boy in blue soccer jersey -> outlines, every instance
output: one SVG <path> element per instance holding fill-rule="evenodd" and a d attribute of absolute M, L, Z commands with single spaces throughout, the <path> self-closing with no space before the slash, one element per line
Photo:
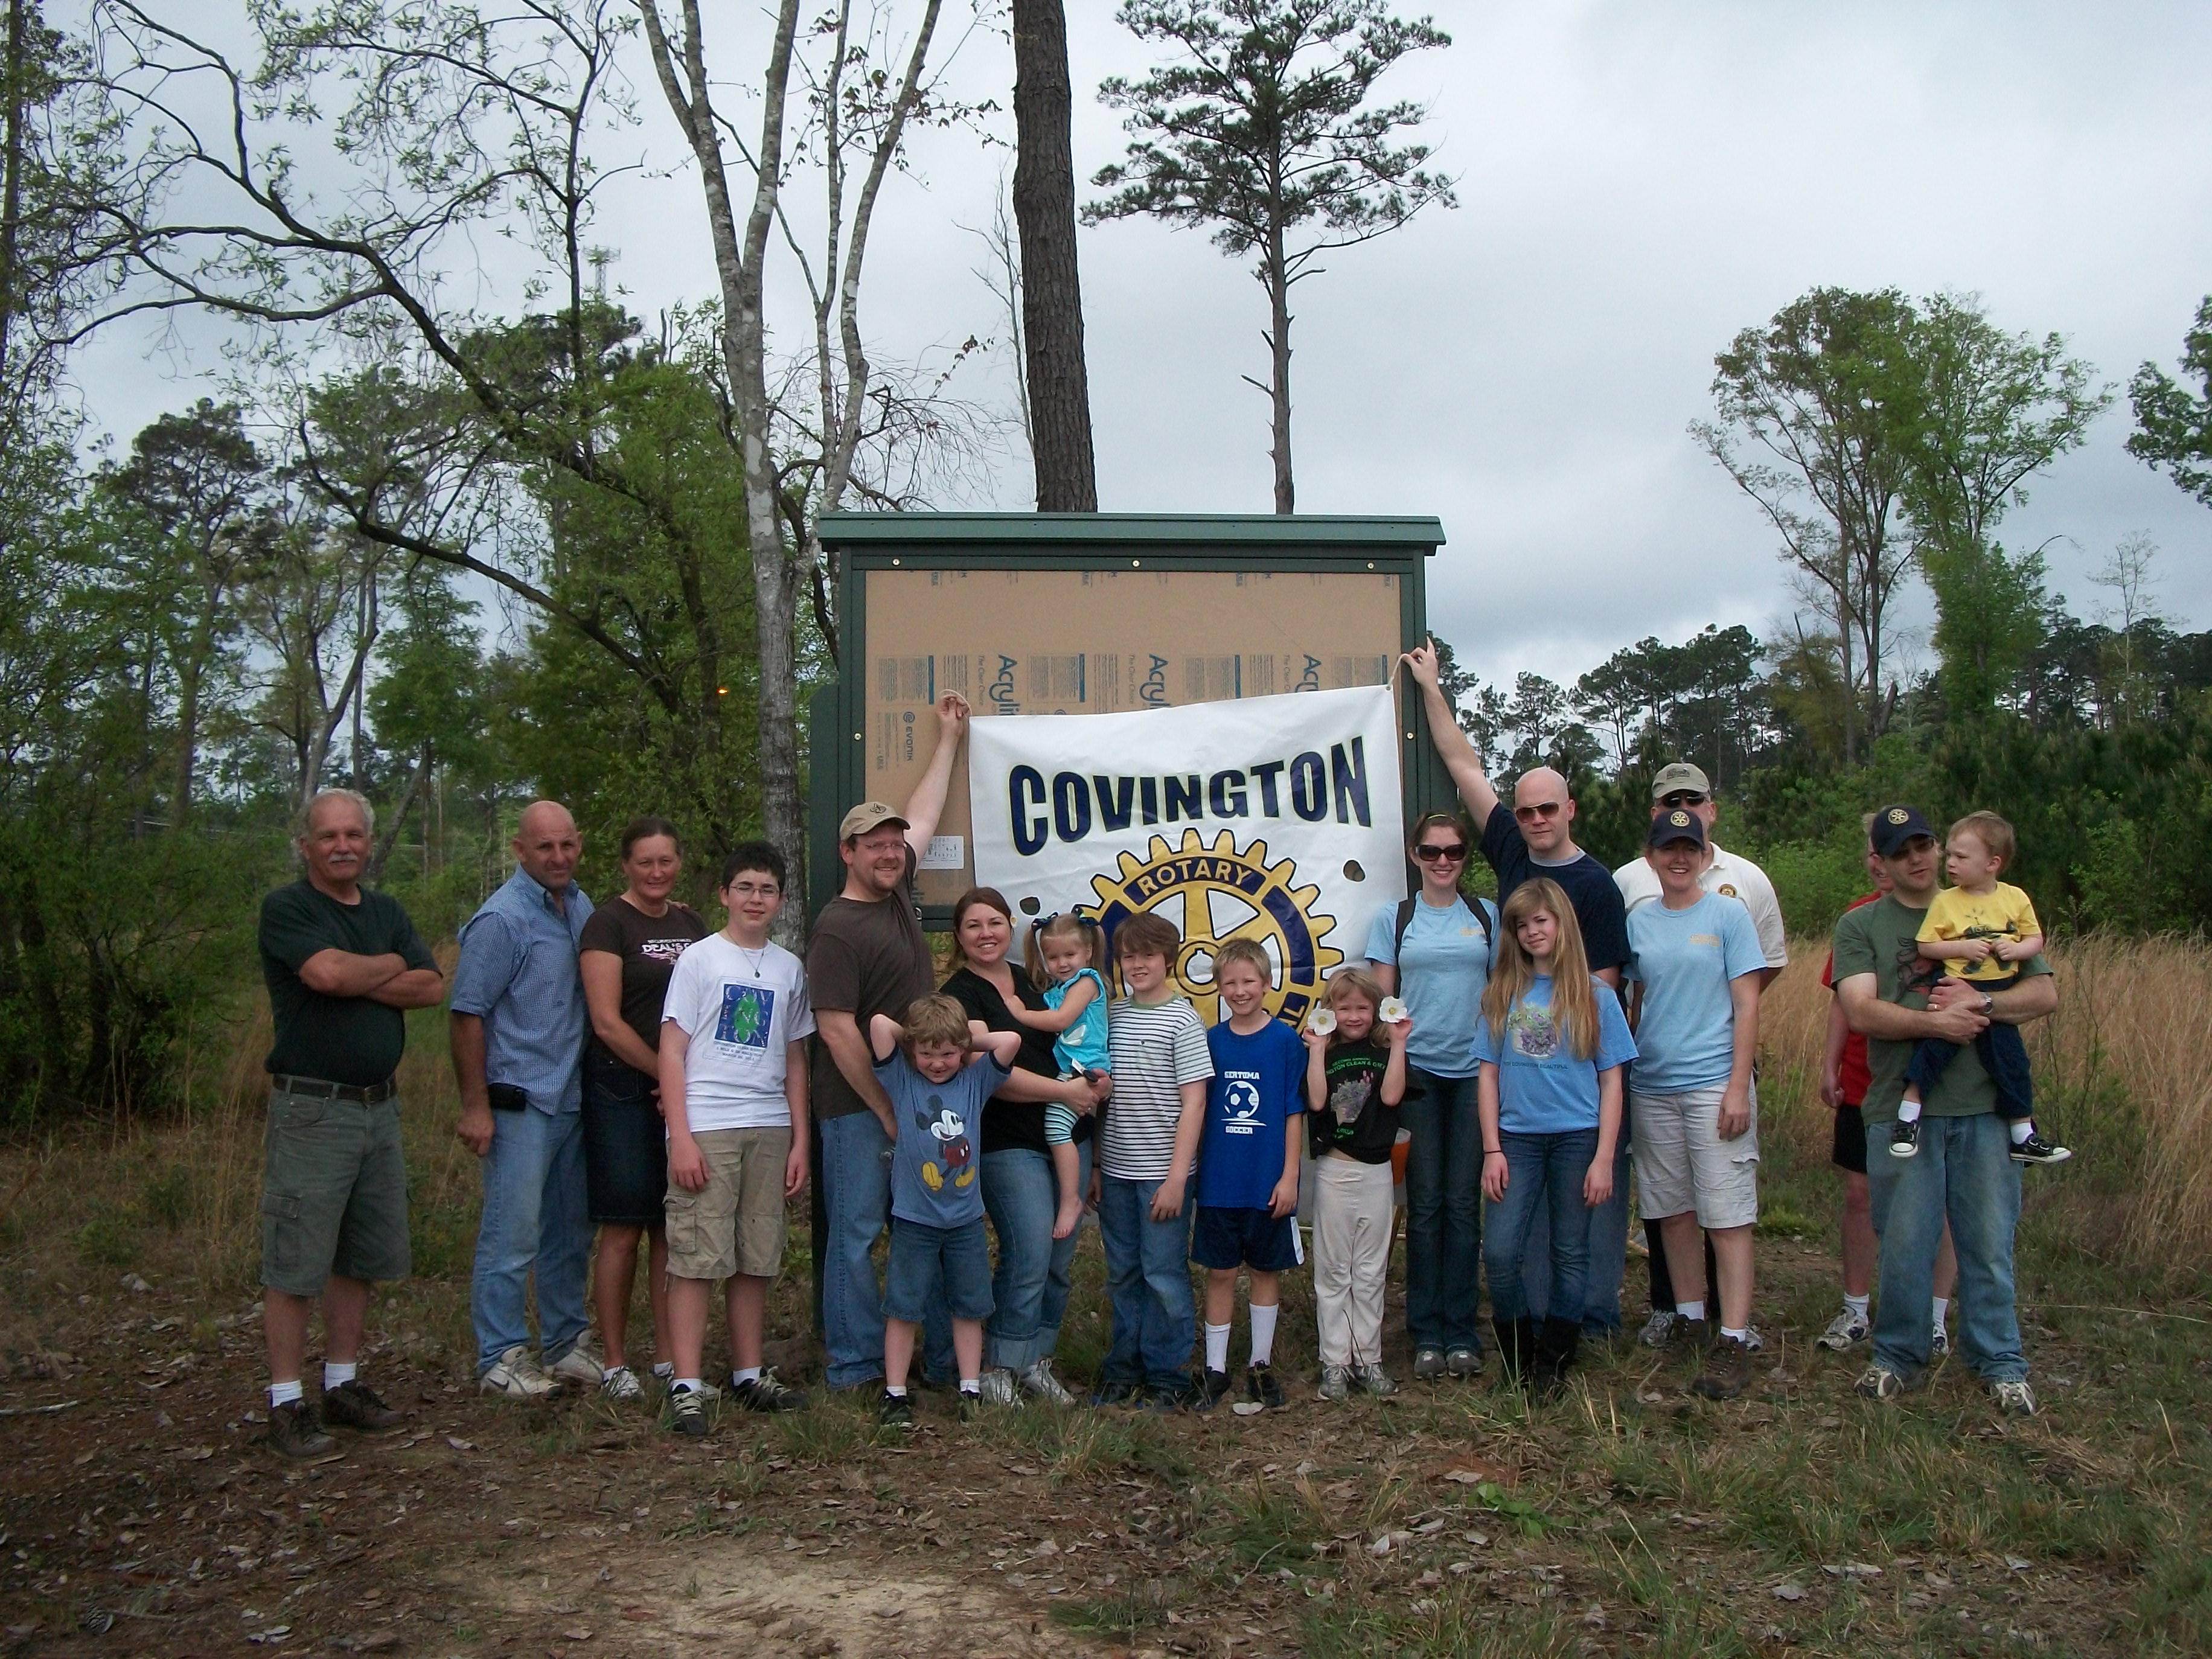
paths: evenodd
<path fill-rule="evenodd" d="M 1268 1015 L 1265 1004 L 1273 977 L 1266 951 L 1251 939 L 1225 943 L 1215 958 L 1215 983 L 1229 1015 L 1207 1034 L 1215 1076 L 1210 1081 L 1199 1160 L 1192 1259 L 1208 1271 L 1205 1298 L 1205 1372 L 1192 1404 L 1200 1412 L 1212 1408 L 1231 1389 L 1226 1365 L 1239 1268 L 1249 1270 L 1250 1356 L 1245 1382 L 1249 1399 L 1269 1407 L 1282 1407 L 1285 1397 L 1272 1369 L 1272 1348 L 1279 1303 L 1279 1273 L 1301 1261 L 1294 1216 L 1298 1197 L 1305 1048 L 1289 1026 Z"/>

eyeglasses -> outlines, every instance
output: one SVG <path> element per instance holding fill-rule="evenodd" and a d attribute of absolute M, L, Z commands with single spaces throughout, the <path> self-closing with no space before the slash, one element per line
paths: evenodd
<path fill-rule="evenodd" d="M 1662 797 L 1658 805 L 1666 808 L 1693 807 L 1705 805 L 1709 798 L 1705 793 L 1691 791 L 1678 791 Z"/>
<path fill-rule="evenodd" d="M 1515 806 L 1514 815 L 1517 821 L 1525 823 L 1558 816 L 1563 811 L 1564 803 L 1558 801 L 1544 801 L 1524 806 Z"/>
<path fill-rule="evenodd" d="M 1469 848 L 1463 842 L 1449 844 L 1419 844 L 1413 849 L 1415 857 L 1424 862 L 1464 860 Z"/>

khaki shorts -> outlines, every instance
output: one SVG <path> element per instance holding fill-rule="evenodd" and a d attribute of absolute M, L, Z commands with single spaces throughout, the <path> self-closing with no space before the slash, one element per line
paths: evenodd
<path fill-rule="evenodd" d="M 1639 1212 L 1646 1221 L 1695 1211 L 1699 1226 L 1709 1231 L 1754 1224 L 1757 1219 L 1758 1116 L 1756 1094 L 1753 1093 L 1750 1126 L 1733 1141 L 1718 1138 L 1717 1122 L 1724 1088 L 1717 1086 L 1666 1094 L 1631 1093 L 1631 1125 Z"/>
<path fill-rule="evenodd" d="M 397 1097 L 373 1104 L 271 1091 L 265 1139 L 264 1176 L 260 1205 L 262 1259 L 260 1282 L 266 1287 L 300 1297 L 319 1297 L 331 1275 L 367 1281 L 404 1279 L 410 1267 L 406 1180 Z"/>
<path fill-rule="evenodd" d="M 709 1130 L 694 1136 L 706 1167 L 707 1183 L 696 1193 L 670 1181 L 665 1204 L 669 1273 L 688 1279 L 716 1280 L 735 1274 L 772 1279 L 780 1270 L 787 1229 L 784 1182 L 793 1131 L 786 1127 Z"/>

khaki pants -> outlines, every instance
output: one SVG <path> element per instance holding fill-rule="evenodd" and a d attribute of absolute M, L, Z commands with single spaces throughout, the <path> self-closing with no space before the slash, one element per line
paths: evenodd
<path fill-rule="evenodd" d="M 1385 1288 L 1393 1225 L 1393 1180 L 1390 1164 L 1367 1164 L 1330 1154 L 1316 1160 L 1313 1267 L 1321 1362 L 1324 1367 L 1380 1364 Z"/>

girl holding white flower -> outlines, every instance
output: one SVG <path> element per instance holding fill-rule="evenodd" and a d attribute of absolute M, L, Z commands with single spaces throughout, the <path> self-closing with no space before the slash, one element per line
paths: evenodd
<path fill-rule="evenodd" d="M 1386 994 L 1370 975 L 1348 967 L 1332 975 L 1306 1028 L 1309 1148 L 1316 1161 L 1314 1273 L 1323 1399 L 1343 1399 L 1355 1384 L 1372 1395 L 1386 1397 L 1397 1390 L 1381 1364 L 1384 1291 L 1393 1222 L 1391 1153 L 1398 1132 L 1399 1106 L 1410 1096 L 1405 1044 L 1414 1026 L 1409 1018 L 1379 1019 Z"/>

